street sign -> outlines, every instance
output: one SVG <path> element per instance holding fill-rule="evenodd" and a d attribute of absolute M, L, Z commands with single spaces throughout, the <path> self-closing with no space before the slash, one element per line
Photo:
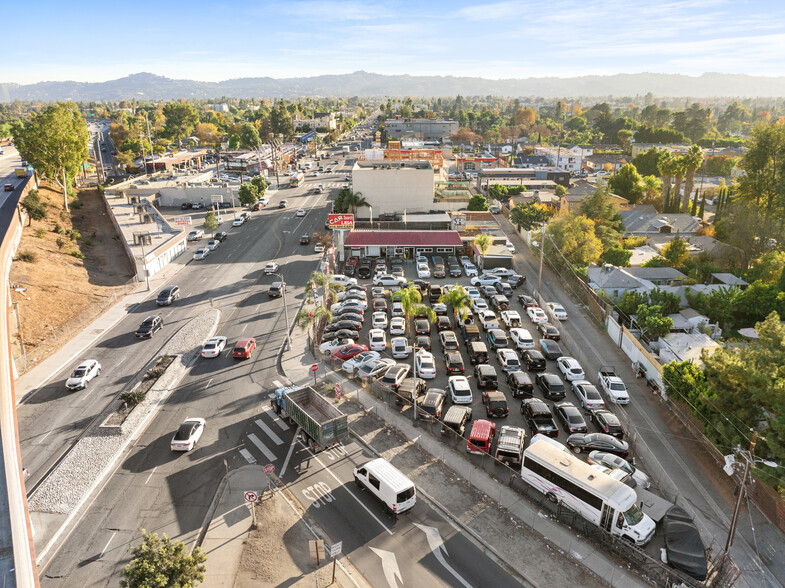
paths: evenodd
<path fill-rule="evenodd" d="M 223 195 L 219 194 L 217 195 L 211 195 L 210 198 L 211 202 L 216 203 L 222 203 L 223 201 Z"/>
<path fill-rule="evenodd" d="M 328 225 L 333 229 L 352 229 L 354 226 L 354 214 L 328 214 Z"/>
<path fill-rule="evenodd" d="M 312 364 L 310 368 L 310 371 L 315 372 L 318 370 L 318 364 Z"/>
<path fill-rule="evenodd" d="M 250 502 L 254 503 L 258 501 L 258 496 L 256 492 L 252 491 L 246 491 L 244 494 L 245 500 L 246 502 Z"/>
<path fill-rule="evenodd" d="M 189 215 L 188 217 L 178 217 L 173 219 L 173 222 L 178 225 L 191 225 L 192 223 L 192 219 Z"/>
<path fill-rule="evenodd" d="M 264 473 L 269 474 L 273 473 L 275 469 L 274 465 L 272 464 L 268 464 L 264 466 Z"/>
<path fill-rule="evenodd" d="M 340 541 L 335 543 L 330 546 L 329 556 L 332 557 L 336 557 L 341 554 L 342 548 L 342 541 Z"/>

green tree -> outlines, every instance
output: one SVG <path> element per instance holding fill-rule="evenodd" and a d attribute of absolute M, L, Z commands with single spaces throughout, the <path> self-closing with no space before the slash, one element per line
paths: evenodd
<path fill-rule="evenodd" d="M 476 194 L 471 197 L 466 210 L 473 211 L 485 211 L 489 210 L 489 205 L 486 197 L 481 194 Z"/>
<path fill-rule="evenodd" d="M 603 252 L 601 258 L 603 262 L 611 264 L 618 267 L 628 267 L 632 255 L 632 251 L 619 247 L 611 247 Z"/>
<path fill-rule="evenodd" d="M 678 268 L 683 266 L 689 254 L 688 252 L 687 241 L 677 235 L 668 243 L 663 248 L 663 256 L 668 262 L 671 267 Z"/>
<path fill-rule="evenodd" d="M 736 325 L 740 327 L 751 327 L 755 322 L 763 320 L 770 312 L 775 311 L 781 316 L 785 316 L 785 292 L 780 291 L 778 283 L 766 284 L 759 280 L 751 284 L 737 296 L 734 302 L 734 317 Z"/>
<path fill-rule="evenodd" d="M 598 260 L 603 250 L 603 244 L 595 234 L 595 222 L 585 216 L 581 215 L 567 214 L 548 224 L 547 232 L 551 237 L 550 243 L 546 240 L 545 254 L 557 261 L 561 260 L 561 256 L 552 250 L 552 246 L 556 246 L 569 264 L 584 267 Z"/>
<path fill-rule="evenodd" d="M 259 189 L 257 185 L 253 183 L 247 183 L 240 186 L 238 193 L 238 197 L 241 204 L 245 206 L 251 206 L 258 201 L 259 195 Z"/>
<path fill-rule="evenodd" d="M 663 316 L 662 308 L 658 305 L 649 306 L 642 304 L 637 309 L 637 317 L 636 321 L 641 330 L 643 338 L 649 341 L 653 341 L 668 334 L 673 326 L 673 320 L 666 316 Z"/>
<path fill-rule="evenodd" d="M 643 198 L 644 192 L 643 180 L 636 167 L 632 164 L 625 164 L 618 172 L 611 175 L 608 181 L 610 191 L 628 200 L 631 204 L 635 204 Z"/>
<path fill-rule="evenodd" d="M 300 329 L 308 334 L 308 346 L 313 354 L 313 345 L 316 340 L 318 327 L 321 322 L 326 323 L 332 321 L 332 314 L 329 309 L 322 305 L 317 305 L 311 309 L 301 309 L 297 314 L 294 322 Z"/>
<path fill-rule="evenodd" d="M 658 176 L 660 173 L 658 166 L 661 150 L 655 147 L 652 147 L 647 151 L 636 156 L 632 160 L 632 165 L 634 165 L 641 176 Z"/>
<path fill-rule="evenodd" d="M 630 315 L 635 314 L 639 306 L 648 303 L 648 298 L 645 293 L 640 292 L 633 290 L 627 290 L 621 296 L 615 306 L 616 311 L 622 315 L 622 319 L 629 318 Z M 629 320 L 623 321 L 629 323 Z"/>
<path fill-rule="evenodd" d="M 467 293 L 464 287 L 456 284 L 446 293 L 439 297 L 439 302 L 452 307 L 454 319 L 460 318 L 461 321 L 469 311 L 470 305 L 472 299 Z"/>
<path fill-rule="evenodd" d="M 210 232 L 212 235 L 216 228 L 219 227 L 215 212 L 212 210 L 208 210 L 205 216 L 203 225 L 205 230 Z"/>
<path fill-rule="evenodd" d="M 188 136 L 199 122 L 199 116 L 193 106 L 186 102 L 170 102 L 163 107 L 163 114 L 166 120 L 164 128 L 164 133 L 175 141 L 178 147 L 180 147 L 182 138 Z"/>
<path fill-rule="evenodd" d="M 739 166 L 745 173 L 738 181 L 737 194 L 740 199 L 754 205 L 754 210 L 758 211 L 760 244 L 771 237 L 780 238 L 783 232 L 782 222 L 785 217 L 785 188 L 783 164 L 785 160 L 785 125 L 781 124 L 764 125 L 759 123 L 752 131 L 747 144 L 747 148 Z M 780 221 L 775 224 L 769 223 L 773 219 Z"/>
<path fill-rule="evenodd" d="M 240 145 L 243 149 L 254 150 L 258 149 L 261 145 L 261 141 L 257 127 L 251 123 L 244 123 L 241 128 L 240 135 Z"/>
<path fill-rule="evenodd" d="M 661 193 L 663 185 L 661 179 L 655 175 L 647 175 L 642 178 L 643 197 L 639 204 L 650 204 L 655 206 L 660 211 L 662 211 Z"/>
<path fill-rule="evenodd" d="M 484 233 L 480 233 L 473 238 L 473 244 L 477 249 L 483 257 L 488 251 L 493 243 L 493 238 L 489 235 Z"/>
<path fill-rule="evenodd" d="M 165 533 L 162 539 L 155 533 L 150 533 L 142 529 L 143 540 L 141 544 L 132 548 L 131 552 L 132 558 L 129 564 L 122 570 L 121 588 L 190 588 L 196 586 L 204 580 L 206 555 L 198 546 L 189 554 L 186 545 L 181 541 L 170 539 Z"/>
<path fill-rule="evenodd" d="M 294 136 L 294 125 L 292 117 L 283 100 L 280 100 L 275 108 L 270 112 L 270 120 L 273 134 L 282 135 L 286 141 L 287 140 Z"/>
<path fill-rule="evenodd" d="M 778 282 L 778 286 L 781 292 L 785 292 L 785 268 L 784 266 L 781 272 L 780 277 L 780 278 Z"/>
<path fill-rule="evenodd" d="M 678 312 L 681 306 L 679 296 L 670 292 L 665 291 L 659 288 L 655 288 L 647 293 L 648 305 L 656 305 L 660 307 L 664 315 L 674 314 Z"/>
<path fill-rule="evenodd" d="M 89 135 L 85 121 L 76 105 L 70 102 L 60 102 L 46 107 L 40 114 L 32 114 L 27 123 L 15 122 L 13 126 L 15 145 L 21 158 L 29 162 L 41 176 L 53 180 L 64 190 L 64 207 L 68 211 L 68 187 L 81 169 L 82 163 L 87 159 Z"/>
<path fill-rule="evenodd" d="M 488 187 L 488 198 L 494 200 L 504 200 L 508 199 L 508 189 L 506 186 L 499 184 L 494 184 Z"/>
<path fill-rule="evenodd" d="M 619 143 L 622 147 L 625 152 L 629 151 L 631 140 L 633 136 L 633 131 L 627 128 L 622 128 L 617 133 L 617 139 Z"/>
<path fill-rule="evenodd" d="M 567 188 L 561 185 L 557 185 L 555 189 L 555 194 L 558 198 L 567 194 Z"/>
<path fill-rule="evenodd" d="M 228 149 L 231 151 L 238 150 L 240 147 L 240 136 L 236 134 L 232 134 L 229 138 L 228 145 Z"/>
<path fill-rule="evenodd" d="M 616 245 L 620 242 L 624 226 L 616 202 L 610 192 L 609 187 L 606 185 L 598 189 L 583 200 L 578 209 L 578 213 L 592 220 L 595 225 L 595 235 L 601 242 L 604 250 Z"/>
<path fill-rule="evenodd" d="M 30 226 L 33 220 L 39 221 L 46 218 L 46 203 L 41 200 L 37 190 L 31 190 L 22 201 L 21 205 L 28 215 L 28 226 Z"/>
<path fill-rule="evenodd" d="M 688 208 L 691 194 L 694 187 L 694 180 L 696 171 L 701 165 L 703 161 L 703 154 L 701 148 L 696 145 L 692 145 L 684 157 L 686 168 L 684 182 L 684 192 L 682 196 L 681 206 L 682 211 L 686 212 Z"/>
<path fill-rule="evenodd" d="M 669 397 L 688 402 L 688 406 L 695 407 L 695 414 L 706 424 L 712 419 L 707 419 L 706 410 L 713 411 L 707 401 L 709 394 L 709 386 L 702 368 L 697 364 L 691 361 L 674 361 L 663 366 L 663 381 L 665 385 L 665 390 Z"/>
<path fill-rule="evenodd" d="M 685 295 L 690 307 L 709 318 L 712 322 L 718 324 L 724 333 L 728 333 L 734 326 L 734 316 L 735 300 L 741 291 L 736 286 L 731 287 L 721 287 L 708 293 L 698 292 L 694 292 L 689 288 L 685 288 Z"/>
<path fill-rule="evenodd" d="M 261 176 L 255 176 L 250 183 L 255 186 L 256 186 L 257 190 L 257 197 L 260 198 L 264 196 L 269 185 L 267 181 Z"/>
<path fill-rule="evenodd" d="M 411 327 L 412 318 L 415 313 L 417 308 L 422 303 L 422 295 L 418 289 L 410 282 L 408 285 L 395 293 L 395 299 L 401 302 L 406 319 L 407 325 Z"/>
<path fill-rule="evenodd" d="M 510 221 L 522 229 L 529 231 L 547 221 L 550 215 L 549 211 L 543 205 L 535 203 L 518 203 L 512 209 L 510 213 Z"/>

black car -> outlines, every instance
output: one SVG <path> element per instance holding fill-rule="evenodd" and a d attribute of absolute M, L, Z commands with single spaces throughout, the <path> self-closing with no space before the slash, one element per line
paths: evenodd
<path fill-rule="evenodd" d="M 525 276 L 520 275 L 516 274 L 513 274 L 507 277 L 506 281 L 512 289 L 515 289 L 523 283 L 524 283 L 526 279 Z"/>
<path fill-rule="evenodd" d="M 531 349 L 525 351 L 522 355 L 522 359 L 524 363 L 529 371 L 544 371 L 547 367 L 545 358 L 541 352 L 535 349 Z"/>
<path fill-rule="evenodd" d="M 518 370 L 518 371 L 507 372 L 506 380 L 510 388 L 513 397 L 532 397 L 534 387 L 530 376 L 525 372 Z"/>
<path fill-rule="evenodd" d="M 503 393 L 496 390 L 484 390 L 482 396 L 483 405 L 485 404 L 487 417 L 507 417 L 509 413 L 509 410 L 506 399 Z"/>
<path fill-rule="evenodd" d="M 352 277 L 355 275 L 356 271 L 356 266 L 351 264 L 348 264 L 344 266 L 343 274 L 348 277 Z"/>
<path fill-rule="evenodd" d="M 452 264 L 449 268 L 449 275 L 452 277 L 460 277 L 462 274 L 462 272 L 459 264 Z"/>
<path fill-rule="evenodd" d="M 540 339 L 540 346 L 541 346 L 543 355 L 548 359 L 557 359 L 563 355 L 562 351 L 559 345 L 555 341 L 547 339 Z"/>
<path fill-rule="evenodd" d="M 351 339 L 355 341 L 359 340 L 359 333 L 357 330 L 345 329 L 341 329 L 341 330 L 329 332 L 325 332 L 322 338 L 322 342 L 330 341 L 336 339 Z"/>
<path fill-rule="evenodd" d="M 446 392 L 441 389 L 429 389 L 426 393 L 424 398 L 418 405 L 418 410 L 421 417 L 426 418 L 440 419 L 442 414 L 446 396 Z"/>
<path fill-rule="evenodd" d="M 560 377 L 554 373 L 545 372 L 536 376 L 536 383 L 547 399 L 556 400 L 565 398 L 566 394 L 566 388 Z"/>
<path fill-rule="evenodd" d="M 279 281 L 276 281 L 271 284 L 268 290 L 268 297 L 281 297 L 285 288 L 285 284 Z"/>
<path fill-rule="evenodd" d="M 554 411 L 556 415 L 560 420 L 569 434 L 578 433 L 588 433 L 588 428 L 584 418 L 579 409 L 575 405 L 570 402 L 562 402 L 554 405 Z"/>
<path fill-rule="evenodd" d="M 498 378 L 496 370 L 494 367 L 488 364 L 479 364 L 475 366 L 474 374 L 477 381 L 477 385 L 479 388 L 492 389 L 498 389 Z"/>
<path fill-rule="evenodd" d="M 553 325 L 549 323 L 538 323 L 537 328 L 542 338 L 549 339 L 555 341 L 560 341 L 560 334 L 557 328 Z"/>
<path fill-rule="evenodd" d="M 437 316 L 437 321 L 436 325 L 438 331 L 444 330 L 448 330 L 452 329 L 452 325 L 450 320 L 448 316 L 442 316 Z"/>
<path fill-rule="evenodd" d="M 382 298 L 373 298 L 372 303 L 373 311 L 387 312 L 388 308 L 386 299 Z"/>
<path fill-rule="evenodd" d="M 216 232 L 214 235 L 214 240 L 216 240 L 220 242 L 222 242 L 226 240 L 228 235 L 226 232 Z"/>
<path fill-rule="evenodd" d="M 430 322 L 426 319 L 417 319 L 414 324 L 415 328 L 415 333 L 418 335 L 429 335 L 431 330 Z"/>
<path fill-rule="evenodd" d="M 429 290 L 430 284 L 429 282 L 422 280 L 418 279 L 412 281 L 413 286 L 424 296 L 428 294 Z"/>
<path fill-rule="evenodd" d="M 182 204 L 181 205 L 181 210 L 187 210 L 192 208 L 192 203 L 186 202 Z"/>
<path fill-rule="evenodd" d="M 308 245 L 310 242 L 310 236 L 308 235 L 304 235 L 299 239 L 299 243 L 302 245 Z"/>
<path fill-rule="evenodd" d="M 527 398 L 522 400 L 520 409 L 523 416 L 531 428 L 532 436 L 536 434 L 543 434 L 550 437 L 557 437 L 559 432 L 548 405 L 542 400 L 535 398 Z"/>
<path fill-rule="evenodd" d="M 591 420 L 597 427 L 601 433 L 613 436 L 619 439 L 623 439 L 625 432 L 623 427 L 617 416 L 613 413 L 607 410 L 601 409 L 591 410 Z"/>
<path fill-rule="evenodd" d="M 279 209 L 282 209 L 287 207 L 287 200 L 284 199 L 279 201 Z"/>
<path fill-rule="evenodd" d="M 357 268 L 357 276 L 362 279 L 367 279 L 371 277 L 372 273 L 371 267 L 369 261 L 364 263 L 360 263 Z"/>
<path fill-rule="evenodd" d="M 507 297 L 512 297 L 513 293 L 512 287 L 508 283 L 504 282 L 498 282 L 495 286 L 498 293 Z"/>
<path fill-rule="evenodd" d="M 330 332 L 337 331 L 343 329 L 348 329 L 358 331 L 362 328 L 362 322 L 360 321 L 342 318 L 326 326 L 325 331 Z"/>
<path fill-rule="evenodd" d="M 519 303 L 520 302 L 524 308 L 537 307 L 539 306 L 533 297 L 523 294 L 518 296 Z"/>
<path fill-rule="evenodd" d="M 135 336 L 138 338 L 151 338 L 158 331 L 162 329 L 163 325 L 162 317 L 158 315 L 153 315 L 146 318 L 135 332 Z"/>
<path fill-rule="evenodd" d="M 588 434 L 580 433 L 576 433 L 569 436 L 567 440 L 567 445 L 577 454 L 583 451 L 588 452 L 595 450 L 604 451 L 625 458 L 629 455 L 629 447 L 628 443 L 613 436 L 602 433 L 592 433 Z"/>
<path fill-rule="evenodd" d="M 413 402 L 415 395 L 419 399 L 420 396 L 425 393 L 427 385 L 426 381 L 423 379 L 415 377 L 410 373 L 407 377 L 402 380 L 396 392 L 395 401 L 396 405 L 401 405 L 404 401 Z"/>
<path fill-rule="evenodd" d="M 180 290 L 178 286 L 174 285 L 167 287 L 160 292 L 156 300 L 157 305 L 161 306 L 165 306 L 170 305 L 181 296 Z"/>
<path fill-rule="evenodd" d="M 445 353 L 445 358 L 446 370 L 450 375 L 455 374 L 463 374 L 465 370 L 464 362 L 459 351 L 449 351 Z"/>
<path fill-rule="evenodd" d="M 423 349 L 427 351 L 431 351 L 431 340 L 429 336 L 426 336 L 417 336 L 415 340 L 415 346 L 419 348 Z"/>

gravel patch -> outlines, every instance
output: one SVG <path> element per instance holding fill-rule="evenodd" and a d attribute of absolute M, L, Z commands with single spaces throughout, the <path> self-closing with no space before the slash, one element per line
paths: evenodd
<path fill-rule="evenodd" d="M 214 334 L 220 318 L 220 310 L 211 309 L 188 321 L 163 347 L 159 355 L 175 355 L 175 359 L 148 393 L 144 401 L 135 407 L 116 435 L 101 429 L 100 425 L 119 405 L 119 400 L 112 403 L 103 414 L 86 432 L 57 467 L 39 487 L 29 501 L 30 511 L 70 514 L 101 476 L 133 439 L 142 427 L 153 415 L 158 406 L 174 389 L 187 372 L 189 364 L 206 339 Z"/>

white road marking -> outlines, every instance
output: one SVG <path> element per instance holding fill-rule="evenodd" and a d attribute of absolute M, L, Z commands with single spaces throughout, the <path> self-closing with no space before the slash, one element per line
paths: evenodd
<path fill-rule="evenodd" d="M 470 584 L 463 579 L 446 561 L 443 554 L 447 554 L 447 550 L 439 533 L 438 529 L 429 526 L 413 523 L 414 525 L 425 533 L 429 546 L 433 554 L 443 567 L 455 577 L 461 584 L 467 588 L 472 588 Z"/>
<path fill-rule="evenodd" d="M 390 588 L 398 588 L 398 582 L 403 583 L 403 582 L 397 561 L 394 553 L 392 552 L 370 547 L 370 548 L 382 561 L 382 563 L 384 574 Z"/>
<path fill-rule="evenodd" d="M 277 459 L 274 453 L 267 448 L 256 435 L 252 433 L 248 435 L 249 440 L 259 449 L 270 462 L 274 461 Z"/>
<path fill-rule="evenodd" d="M 293 452 L 294 447 L 297 442 L 297 436 L 299 428 L 295 430 L 295 434 L 290 445 L 288 452 L 278 477 L 282 479 L 286 471 L 289 462 Z"/>
<path fill-rule="evenodd" d="M 248 326 L 247 322 L 246 324 L 243 328 L 241 332 L 243 332 L 244 333 Z"/>
<path fill-rule="evenodd" d="M 53 431 L 53 429 L 49 429 L 51 430 L 45 434 L 38 442 L 38 444 L 41 444 Z"/>
<path fill-rule="evenodd" d="M 206 385 L 205 384 L 205 389 L 207 389 L 212 381 L 212 377 L 210 380 L 209 379 Z"/>
<path fill-rule="evenodd" d="M 155 471 L 157 468 L 157 466 L 155 466 L 149 475 L 145 482 L 145 485 L 148 485 L 147 484 L 155 472 Z"/>
<path fill-rule="evenodd" d="M 104 555 L 112 540 L 117 533 L 115 530 L 111 536 L 104 547 L 99 556 L 100 560 Z"/>
<path fill-rule="evenodd" d="M 256 463 L 256 459 L 253 456 L 247 449 L 243 448 L 244 449 L 240 449 L 240 451 L 241 455 L 245 458 L 247 462 L 251 464 Z"/>
<path fill-rule="evenodd" d="M 281 445 L 285 442 L 276 435 L 262 420 L 256 419 L 255 421 L 256 425 L 260 427 L 276 445 Z"/>

